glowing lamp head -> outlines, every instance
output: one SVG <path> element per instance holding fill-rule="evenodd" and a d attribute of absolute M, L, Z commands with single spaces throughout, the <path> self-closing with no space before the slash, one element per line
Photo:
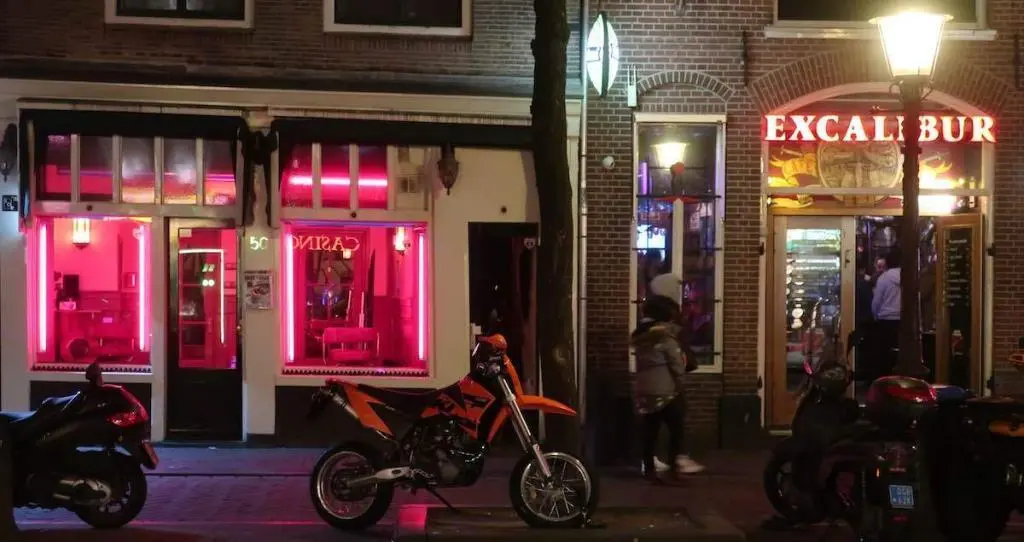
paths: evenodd
<path fill-rule="evenodd" d="M 878 26 L 887 63 L 892 77 L 898 79 L 911 77 L 930 78 L 933 74 L 938 55 L 944 25 L 953 18 L 949 15 L 924 11 L 912 10 L 874 18 L 870 22 Z"/>
<path fill-rule="evenodd" d="M 665 168 L 670 168 L 676 165 L 685 163 L 685 152 L 687 147 L 687 143 L 677 142 L 665 142 L 653 145 L 653 148 L 658 167 Z"/>
<path fill-rule="evenodd" d="M 395 230 L 393 241 L 393 248 L 399 255 L 404 254 L 411 244 L 408 238 L 406 228 L 402 226 L 397 226 Z"/>
<path fill-rule="evenodd" d="M 91 241 L 91 225 L 89 219 L 76 218 L 72 220 L 72 244 L 77 248 L 82 249 L 90 245 Z"/>

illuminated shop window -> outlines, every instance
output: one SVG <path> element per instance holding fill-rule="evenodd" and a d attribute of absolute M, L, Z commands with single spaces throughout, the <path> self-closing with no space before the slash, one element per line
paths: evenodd
<path fill-rule="evenodd" d="M 284 256 L 283 273 L 286 372 L 317 368 L 361 374 L 426 375 L 429 337 L 428 252 L 425 224 L 354 224 L 342 226 L 292 226 L 286 232 L 283 245 Z"/>
<path fill-rule="evenodd" d="M 151 237 L 149 219 L 132 219 L 117 217 L 91 218 L 57 218 L 39 217 L 35 230 L 35 256 L 33 281 L 36 285 L 35 360 L 37 369 L 75 369 L 99 360 L 107 366 L 147 367 L 150 363 L 150 343 L 149 300 L 152 294 L 152 274 L 150 264 Z"/>
<path fill-rule="evenodd" d="M 283 165 L 281 179 L 282 205 L 286 207 L 315 208 L 314 199 L 315 184 L 319 179 L 320 207 L 350 209 L 354 202 L 359 209 L 387 209 L 389 193 L 388 162 L 387 147 L 325 144 L 297 144 L 281 154 Z M 319 155 L 319 168 L 315 158 Z M 353 191 L 353 176 L 356 185 Z"/>
<path fill-rule="evenodd" d="M 178 367 L 190 369 L 233 369 L 237 367 L 237 238 L 234 228 L 187 228 L 187 236 L 179 233 L 179 245 L 177 257 L 178 319 Z"/>
<path fill-rule="evenodd" d="M 205 205 L 209 206 L 232 205 L 237 201 L 236 146 L 232 141 L 217 140 L 100 136 L 75 136 L 68 135 L 49 135 L 41 157 L 37 158 L 38 198 L 42 201 L 110 202 L 136 204 Z M 158 176 L 158 160 L 162 162 L 163 174 Z M 76 145 L 78 154 L 76 165 L 72 149 Z M 79 197 L 74 197 L 76 184 Z M 199 152 L 203 155 L 200 168 Z M 119 162 L 119 167 L 114 167 L 115 160 Z"/>

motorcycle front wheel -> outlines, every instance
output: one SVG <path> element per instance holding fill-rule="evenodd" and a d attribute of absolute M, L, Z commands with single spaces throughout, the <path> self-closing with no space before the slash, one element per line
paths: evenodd
<path fill-rule="evenodd" d="M 788 521 L 797 524 L 807 524 L 816 523 L 824 519 L 824 515 L 814 503 L 814 498 L 798 488 L 795 483 L 799 446 L 790 436 L 774 447 L 763 472 L 763 489 L 768 500 L 777 514 Z"/>
<path fill-rule="evenodd" d="M 102 505 L 93 507 L 77 507 L 72 510 L 80 519 L 95 529 L 118 529 L 134 520 L 142 510 L 146 502 L 148 489 L 146 477 L 137 461 L 127 456 L 116 454 L 115 459 L 116 480 L 108 482 L 114 487 L 117 497 Z"/>
<path fill-rule="evenodd" d="M 344 482 L 348 479 L 371 474 L 383 468 L 383 458 L 379 452 L 370 446 L 357 443 L 349 443 L 332 448 L 322 455 L 311 473 L 309 489 L 311 499 L 320 518 L 336 529 L 348 531 L 363 530 L 376 525 L 387 512 L 393 498 L 394 486 L 390 484 L 377 484 L 365 487 L 347 488 Z"/>
<path fill-rule="evenodd" d="M 593 514 L 598 504 L 598 479 L 582 460 L 572 455 L 558 452 L 549 452 L 543 454 L 550 468 L 551 478 L 546 481 L 536 458 L 531 454 L 525 454 L 516 464 L 510 477 L 509 492 L 514 511 L 527 524 L 534 527 L 578 527 L 584 524 Z"/>

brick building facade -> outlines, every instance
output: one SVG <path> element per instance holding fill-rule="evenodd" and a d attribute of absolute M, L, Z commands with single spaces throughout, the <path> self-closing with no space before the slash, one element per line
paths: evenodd
<path fill-rule="evenodd" d="M 737 443 L 753 433 L 729 431 L 737 425 L 759 426 L 756 394 L 764 395 L 766 372 L 764 297 L 766 225 L 762 118 L 808 96 L 833 97 L 845 86 L 874 82 L 884 93 L 888 76 L 876 30 L 865 22 L 833 25 L 776 20 L 776 0 L 755 0 L 746 2 L 653 0 L 591 2 L 591 10 L 604 10 L 618 34 L 622 67 L 617 83 L 606 97 L 597 97 L 591 88 L 587 109 L 588 298 L 587 326 L 592 377 L 612 382 L 604 392 L 624 397 L 631 307 L 631 268 L 634 264 L 630 232 L 634 219 L 634 119 L 650 114 L 725 115 L 725 203 L 723 257 L 724 295 L 719 305 L 724 325 L 721 370 L 691 376 L 688 430 L 705 440 Z M 1024 93 L 1014 82 L 1014 35 L 1024 30 L 1024 5 L 1010 0 L 988 0 L 982 4 L 980 23 L 943 42 L 933 88 L 995 117 L 999 130 L 994 169 L 994 298 L 992 302 L 992 343 L 984 355 L 991 364 L 996 392 L 1018 391 L 1023 383 L 1006 361 L 1021 335 L 1023 292 L 1018 262 L 1024 255 L 1024 223 L 1016 210 L 1024 197 L 1020 189 L 1024 164 Z M 626 74 L 635 70 L 638 108 L 627 108 Z M 612 169 L 601 165 L 604 156 L 616 158 Z"/>

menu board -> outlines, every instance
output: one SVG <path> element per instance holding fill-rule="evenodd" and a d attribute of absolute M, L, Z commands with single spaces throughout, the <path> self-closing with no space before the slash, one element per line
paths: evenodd
<path fill-rule="evenodd" d="M 950 383 L 964 387 L 971 387 L 970 377 L 971 371 L 970 355 L 972 348 L 972 282 L 972 252 L 977 248 L 973 246 L 974 228 L 958 227 L 948 229 L 943 248 L 945 254 L 944 277 L 942 287 L 945 301 L 943 310 L 947 311 L 948 354 Z"/>

